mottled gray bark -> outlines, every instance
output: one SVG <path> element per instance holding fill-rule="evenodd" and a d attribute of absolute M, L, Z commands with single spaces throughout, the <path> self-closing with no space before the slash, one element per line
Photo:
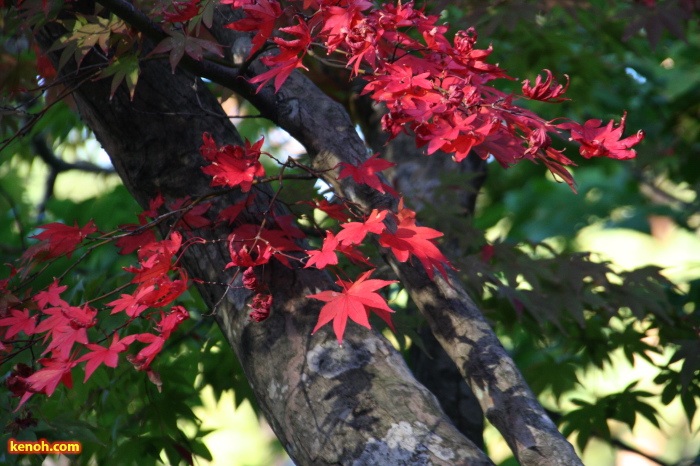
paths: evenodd
<path fill-rule="evenodd" d="M 298 464 L 406 464 L 483 465 L 492 464 L 486 455 L 453 427 L 432 394 L 415 380 L 401 357 L 379 333 L 350 324 L 345 334 L 343 347 L 339 347 L 330 325 L 311 336 L 322 303 L 305 296 L 334 286 L 327 274 L 309 269 L 290 269 L 274 262 L 265 269 L 274 300 L 271 316 L 262 323 L 248 322 L 250 291 L 202 283 L 198 289 L 212 311 L 222 296 L 226 297 L 216 309 L 216 319 L 244 369 L 259 404 L 284 447 Z M 211 191 L 208 178 L 200 169 L 203 163 L 199 151 L 203 132 L 210 132 L 218 143 L 241 144 L 241 140 L 214 97 L 196 77 L 181 70 L 172 75 L 165 61 L 145 61 L 133 102 L 122 88 L 109 100 L 109 80 L 86 81 L 73 93 L 82 117 L 109 154 L 126 187 L 143 207 L 160 191 L 168 201 L 187 196 L 196 197 Z M 230 259 L 224 242 L 190 246 L 182 260 L 191 277 L 218 283 L 228 283 L 233 273 L 223 271 Z M 209 213 L 213 218 L 221 209 L 240 200 L 242 194 L 236 191 L 216 200 Z M 50 24 L 38 36 L 45 51 L 62 31 Z M 265 211 L 270 193 L 263 187 L 256 187 L 259 191 L 251 211 Z M 225 238 L 229 232 L 226 228 L 193 232 L 203 238 Z M 84 68 L 99 63 L 100 58 L 90 54 L 83 63 Z M 64 78 L 75 76 L 68 64 L 60 73 Z M 260 221 L 251 214 L 248 221 Z"/>
<path fill-rule="evenodd" d="M 386 107 L 375 103 L 368 95 L 360 95 L 366 81 L 358 79 L 354 84 L 357 93 L 350 99 L 352 117 L 361 127 L 366 144 L 375 152 L 381 153 L 382 157 L 397 164 L 394 168 L 385 171 L 390 184 L 419 212 L 439 209 L 447 203 L 453 203 L 460 207 L 453 210 L 465 220 L 473 215 L 478 193 L 486 176 L 486 163 L 473 152 L 461 163 L 455 163 L 449 155 L 439 151 L 428 158 L 417 146 L 413 134 L 401 133 L 391 140 L 381 127 L 381 118 L 386 112 Z M 484 447 L 483 431 L 484 427 L 484 416 L 478 401 L 453 361 L 439 343 L 428 326 L 423 325 L 417 330 L 422 345 L 413 345 L 410 350 L 410 359 L 413 371 L 417 379 L 435 394 L 441 405 L 457 428 L 480 447 Z M 444 225 L 425 224 L 446 233 L 442 246 L 452 258 L 465 253 L 460 246 L 475 239 L 466 237 L 462 228 L 448 228 Z M 444 173 L 460 173 L 458 185 L 445 190 Z"/>
<path fill-rule="evenodd" d="M 568 466 L 582 464 L 570 443 L 561 435 L 536 398 L 479 310 L 460 284 L 457 276 L 451 276 L 449 283 L 438 274 L 432 281 L 423 268 L 411 262 L 400 263 L 392 254 L 385 252 L 384 257 L 394 270 L 428 322 L 434 335 L 456 365 L 476 396 L 487 418 L 498 429 L 521 464 L 556 465 Z M 335 187 L 340 194 L 361 206 L 368 212 L 374 208 L 393 207 L 397 201 L 366 186 L 358 186 L 349 177 L 337 181 L 339 163 L 359 164 L 368 157 L 367 151 L 345 109 L 322 92 L 306 78 L 297 72 L 292 74 L 277 94 L 270 85 L 259 91 L 245 80 L 231 81 L 232 89 L 251 101 L 264 115 L 284 129 L 305 146 L 313 161 L 314 168 L 323 173 L 324 180 Z M 234 44 L 234 48 L 244 50 L 243 39 L 230 31 L 216 28 L 213 32 L 221 43 Z M 246 69 L 246 76 L 251 77 L 267 70 L 262 64 L 255 63 Z M 219 24 L 230 22 L 231 18 L 219 18 Z"/>

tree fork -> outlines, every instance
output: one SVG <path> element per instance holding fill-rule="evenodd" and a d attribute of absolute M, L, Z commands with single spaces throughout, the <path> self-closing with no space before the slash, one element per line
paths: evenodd
<path fill-rule="evenodd" d="M 428 321 L 432 331 L 475 394 L 485 415 L 500 432 L 521 464 L 574 466 L 581 463 L 572 446 L 561 434 L 546 413 L 481 313 L 453 274 L 448 284 L 439 274 L 432 281 L 424 269 L 409 262 L 401 263 L 390 253 L 383 256 L 400 278 L 403 285 Z M 305 147 L 313 160 L 314 168 L 323 173 L 324 181 L 334 186 L 339 193 L 369 211 L 394 205 L 396 200 L 363 185 L 357 185 L 349 178 L 337 181 L 339 163 L 343 162 L 356 165 L 367 159 L 367 151 L 347 112 L 300 73 L 294 71 L 276 94 L 269 85 L 260 90 L 242 79 L 236 80 L 234 90 L 252 102 L 261 113 L 283 128 Z M 219 42 L 246 50 L 241 44 L 243 35 L 221 27 L 235 19 L 219 7 L 212 32 Z M 266 67 L 258 62 L 248 68 L 249 78 L 265 71 Z"/>
<path fill-rule="evenodd" d="M 326 328 L 310 336 L 322 303 L 304 296 L 333 286 L 327 273 L 306 269 L 291 270 L 278 264 L 265 269 L 275 299 L 271 315 L 264 323 L 250 323 L 246 304 L 252 295 L 248 290 L 209 285 L 197 287 L 212 311 L 224 293 L 226 297 L 215 313 L 226 339 L 239 359 L 263 412 L 288 453 L 298 464 L 445 464 L 492 465 L 488 457 L 452 425 L 432 394 L 415 380 L 400 356 L 378 332 L 349 325 L 344 346 L 340 348 L 331 330 Z M 127 188 L 143 207 L 160 191 L 168 202 L 188 195 L 195 197 L 210 191 L 209 180 L 200 169 L 204 162 L 198 151 L 205 130 L 219 143 L 240 144 L 241 138 L 226 118 L 217 101 L 200 80 L 180 69 L 174 75 L 163 61 L 153 60 L 142 63 L 142 71 L 133 101 L 123 87 L 111 99 L 108 80 L 89 81 L 73 93 L 81 116 L 107 151 Z M 227 283 L 231 276 L 223 271 L 230 257 L 223 242 L 189 247 L 182 260 L 191 276 L 218 283 Z M 49 24 L 37 36 L 42 48 L 46 51 L 63 32 L 56 24 Z M 210 212 L 213 218 L 219 210 L 240 200 L 241 193 L 234 192 L 216 201 Z M 202 238 L 226 237 L 228 230 L 193 231 Z M 75 71 L 74 62 L 60 70 L 65 78 Z M 260 200 L 250 208 L 260 211 L 268 207 Z M 83 64 L 95 63 L 98 57 L 88 54 Z M 55 63 L 59 57 L 53 53 L 49 54 Z"/>

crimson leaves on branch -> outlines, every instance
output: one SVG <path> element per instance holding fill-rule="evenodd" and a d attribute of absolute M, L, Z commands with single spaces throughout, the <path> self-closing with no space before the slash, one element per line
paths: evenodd
<path fill-rule="evenodd" d="M 249 80 L 261 88 L 272 80 L 277 92 L 315 47 L 324 51 L 367 82 L 362 92 L 388 108 L 381 125 L 393 138 L 403 132 L 414 132 L 418 147 L 426 146 L 427 156 L 439 151 L 450 153 L 458 163 L 472 151 L 484 159 L 492 157 L 506 168 L 524 160 L 543 163 L 554 175 L 574 188 L 574 181 L 566 167 L 575 163 L 552 145 L 552 134 L 579 143 L 582 157 L 634 158 L 633 146 L 643 139 L 642 131 L 623 139 L 625 115 L 618 124 L 594 119 L 581 124 L 572 121 L 546 120 L 515 103 L 527 99 L 556 103 L 567 99 L 562 96 L 568 87 L 558 84 L 548 69 L 532 83 L 525 79 L 520 95 L 504 93 L 491 85 L 495 79 L 511 79 L 504 70 L 486 61 L 493 50 L 476 48 L 476 30 L 457 31 L 452 41 L 447 38 L 448 27 L 410 2 L 377 6 L 365 0 L 303 0 L 283 8 L 276 0 L 221 0 L 246 13 L 246 17 L 227 26 L 234 30 L 254 33 L 250 58 L 272 44 L 278 51 L 264 54 L 260 60 L 270 69 Z M 160 377 L 150 367 L 165 343 L 189 315 L 184 307 L 172 304 L 193 281 L 178 264 L 178 257 L 189 244 L 205 241 L 190 234 L 190 229 L 206 227 L 212 223 L 204 216 L 210 205 L 199 200 L 182 199 L 167 207 L 159 195 L 138 218 L 138 224 L 124 225 L 118 233 L 100 233 L 92 222 L 82 227 L 54 223 L 43 226 L 36 243 L 25 252 L 18 270 L 12 267 L 10 278 L 0 281 L 0 293 L 9 310 L 0 317 L 1 352 L 12 353 L 17 338 L 31 338 L 32 343 L 42 347 L 41 369 L 13 374 L 10 388 L 23 405 L 34 393 L 52 394 L 60 382 L 71 387 L 71 369 L 84 362 L 86 381 L 101 365 L 116 367 L 120 354 L 138 346 L 126 359 L 158 385 Z M 227 240 L 236 278 L 241 273 L 243 286 L 254 292 L 249 320 L 261 323 L 272 313 L 273 300 L 259 270 L 274 259 L 289 267 L 335 268 L 340 275 L 338 252 L 367 269 L 355 280 L 338 278 L 338 289 L 322 291 L 306 296 L 325 302 L 313 332 L 332 321 L 337 340 L 341 344 L 348 319 L 369 328 L 368 314 L 374 312 L 392 327 L 389 304 L 379 290 L 395 282 L 369 278 L 375 268 L 360 248 L 371 234 L 401 262 L 417 260 L 432 278 L 436 269 L 445 279 L 451 265 L 434 242 L 442 233 L 417 224 L 415 213 L 400 202 L 396 212 L 385 210 L 360 213 L 344 202 L 301 199 L 338 222 L 337 231 L 325 230 L 321 249 L 305 251 L 296 243 L 307 235 L 294 225 L 292 217 L 276 217 L 271 213 L 258 225 L 239 222 L 239 216 L 255 197 L 254 184 L 264 181 L 265 169 L 260 161 L 264 139 L 243 146 L 219 146 L 209 134 L 204 134 L 200 154 L 209 163 L 202 170 L 212 177 L 211 186 L 248 192 L 247 199 L 222 211 L 216 222 L 232 226 Z M 32 293 L 20 285 L 36 264 L 70 256 L 87 241 L 90 249 L 113 241 L 123 255 L 137 251 L 138 264 L 128 268 L 134 288 L 108 303 L 84 302 L 74 307 L 60 297 L 68 289 L 56 279 L 47 289 Z M 199 0 L 176 2 L 153 18 L 168 24 L 169 37 L 156 47 L 155 52 L 168 52 L 173 71 L 185 53 L 200 61 L 205 50 L 219 55 L 219 45 L 190 36 L 184 24 L 201 14 Z M 374 155 L 366 160 L 341 164 L 338 179 L 350 177 L 356 182 L 399 198 L 399 194 L 377 174 L 394 165 Z M 101 312 L 111 308 L 110 313 L 124 315 L 124 324 L 107 336 L 92 337 L 88 330 L 99 324 Z M 165 239 L 157 241 L 153 228 L 159 218 L 177 213 L 178 222 Z M 150 321 L 152 332 L 129 333 L 134 320 Z"/>

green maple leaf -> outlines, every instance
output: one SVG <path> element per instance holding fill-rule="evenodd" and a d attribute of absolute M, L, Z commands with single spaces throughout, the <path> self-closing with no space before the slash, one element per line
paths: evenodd
<path fill-rule="evenodd" d="M 128 54 L 116 58 L 102 73 L 103 77 L 113 76 L 111 85 L 110 98 L 111 99 L 119 86 L 123 81 L 127 86 L 132 101 L 140 72 L 138 57 L 134 54 Z"/>

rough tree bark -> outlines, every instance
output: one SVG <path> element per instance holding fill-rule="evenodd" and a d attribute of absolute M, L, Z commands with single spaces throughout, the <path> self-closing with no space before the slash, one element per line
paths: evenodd
<path fill-rule="evenodd" d="M 350 112 L 355 122 L 361 126 L 365 141 L 372 151 L 381 153 L 383 158 L 398 165 L 384 172 L 391 183 L 417 210 L 439 208 L 447 203 L 457 203 L 459 215 L 467 218 L 473 215 L 478 193 L 486 177 L 486 162 L 472 152 L 462 163 L 455 164 L 449 155 L 439 151 L 429 158 L 416 145 L 414 135 L 402 133 L 390 140 L 381 127 L 381 118 L 386 112 L 385 105 L 376 105 L 368 95 L 360 95 L 365 81 L 357 80 L 354 84 L 358 91 L 350 98 Z M 468 384 L 464 380 L 455 364 L 434 336 L 429 327 L 423 325 L 417 330 L 423 346 L 413 345 L 411 349 L 411 360 L 413 371 L 417 379 L 436 395 L 441 405 L 457 428 L 483 449 L 484 416 L 478 401 Z M 446 234 L 442 246 L 450 256 L 457 257 L 465 254 L 460 246 L 475 239 L 465 237 L 464 229 L 450 229 L 443 225 L 428 225 Z M 456 171 L 462 175 L 458 189 L 451 189 L 449 198 L 441 194 L 442 175 Z"/>
<path fill-rule="evenodd" d="M 334 286 L 325 272 L 271 265 L 267 271 L 275 303 L 269 320 L 258 324 L 248 322 L 246 304 L 251 296 L 247 290 L 200 284 L 199 289 L 245 371 L 263 412 L 291 457 L 300 464 L 492 464 L 488 458 L 474 443 L 459 433 L 441 409 L 432 393 L 416 381 L 401 358 L 380 334 L 350 324 L 341 348 L 328 327 L 311 336 L 321 303 L 303 296 Z M 348 179 L 338 182 L 333 168 L 340 162 L 359 163 L 368 155 L 346 111 L 301 75 L 294 73 L 278 95 L 269 87 L 258 93 L 232 69 L 208 62 L 182 61 L 190 72 L 179 69 L 172 75 L 165 61 L 144 61 L 134 100 L 121 88 L 110 101 L 108 80 L 85 80 L 74 94 L 81 115 L 110 156 L 126 186 L 143 207 L 160 191 L 168 201 L 187 196 L 196 197 L 211 191 L 198 150 L 203 132 L 211 132 L 218 144 L 242 142 L 215 99 L 196 75 L 220 82 L 251 101 L 263 115 L 284 128 L 306 147 L 316 167 L 343 195 L 367 209 L 391 206 L 396 202 Z M 424 270 L 410 263 L 399 263 L 387 254 L 386 258 L 429 322 L 430 328 L 475 393 L 488 419 L 499 429 L 521 464 L 581 465 L 570 444 L 559 433 L 528 388 L 513 363 L 455 277 L 431 281 Z M 229 257 L 223 242 L 190 247 L 183 260 L 191 276 L 212 282 L 227 283 L 232 274 L 223 272 Z M 123 0 L 107 0 L 102 3 L 155 41 L 161 32 Z M 216 27 L 213 32 L 219 41 L 245 50 L 245 38 Z M 38 36 L 45 51 L 62 31 L 50 24 Z M 262 187 L 251 211 L 266 212 L 271 194 Z M 233 193 L 218 199 L 210 214 L 240 200 L 240 194 Z M 66 79 L 85 77 L 68 64 L 60 73 Z M 194 231 L 203 238 L 225 237 L 229 231 Z M 84 59 L 83 69 L 104 59 L 95 54 Z M 257 63 L 245 70 L 247 78 L 259 73 L 263 68 Z"/>

